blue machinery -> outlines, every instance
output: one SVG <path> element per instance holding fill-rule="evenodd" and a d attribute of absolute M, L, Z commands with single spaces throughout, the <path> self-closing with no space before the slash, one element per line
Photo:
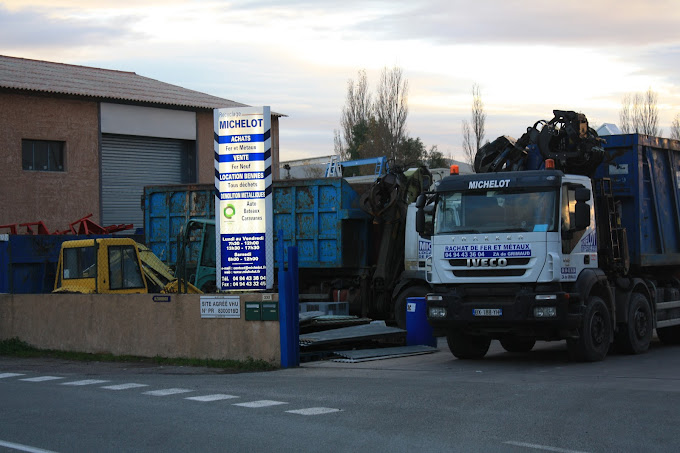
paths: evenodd
<path fill-rule="evenodd" d="M 385 156 L 374 158 L 369 158 L 349 161 L 341 162 L 337 161 L 337 156 L 332 156 L 325 173 L 325 177 L 342 177 L 342 168 L 357 166 L 375 164 L 375 175 L 378 176 L 385 174 L 389 171 L 386 157 Z"/>

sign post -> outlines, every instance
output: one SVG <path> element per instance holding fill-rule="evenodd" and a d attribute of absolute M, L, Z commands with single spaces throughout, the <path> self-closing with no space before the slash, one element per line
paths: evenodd
<path fill-rule="evenodd" d="M 273 288 L 274 278 L 271 155 L 271 123 L 270 108 L 266 106 L 216 109 L 214 113 L 215 148 L 216 226 L 217 281 L 219 290 L 264 290 Z"/>

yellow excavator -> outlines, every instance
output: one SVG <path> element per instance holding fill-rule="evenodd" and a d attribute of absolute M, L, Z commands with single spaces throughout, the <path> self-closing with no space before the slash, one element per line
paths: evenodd
<path fill-rule="evenodd" d="M 174 293 L 203 293 L 191 283 L 178 280 L 167 266 L 145 246 L 129 238 L 102 238 L 67 241 L 63 242 L 61 247 L 53 292 L 57 293 L 112 294 Z"/>

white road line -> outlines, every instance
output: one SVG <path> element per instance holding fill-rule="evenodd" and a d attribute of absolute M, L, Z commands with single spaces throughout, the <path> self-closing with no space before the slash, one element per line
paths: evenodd
<path fill-rule="evenodd" d="M 237 403 L 232 405 L 251 408 L 257 408 L 280 405 L 287 404 L 289 403 L 284 402 L 268 400 L 258 400 L 260 401 L 255 401 L 243 403 Z"/>
<path fill-rule="evenodd" d="M 34 382 L 42 382 L 47 381 L 64 379 L 64 377 L 48 376 L 41 376 L 39 377 L 20 379 L 21 381 Z"/>
<path fill-rule="evenodd" d="M 17 373 L 2 373 L 1 375 L 0 373 L 0 378 L 8 378 L 13 377 L 22 376 L 25 374 Z"/>
<path fill-rule="evenodd" d="M 188 397 L 184 399 L 203 402 L 208 402 L 222 400 L 238 398 L 238 396 L 223 394 L 215 394 L 211 395 L 200 396 L 192 397 Z"/>
<path fill-rule="evenodd" d="M 154 396 L 166 396 L 176 394 L 192 392 L 193 390 L 188 389 L 176 388 L 168 388 L 170 389 L 165 389 L 152 391 L 144 392 L 144 394 Z"/>
<path fill-rule="evenodd" d="M 104 386 L 100 388 L 111 390 L 125 390 L 135 388 L 143 387 L 147 387 L 149 385 L 143 384 L 131 383 L 128 383 L 124 384 L 114 385 L 108 386 Z"/>
<path fill-rule="evenodd" d="M 0 446 L 16 450 L 32 453 L 56 453 L 56 452 L 49 450 L 42 449 L 25 445 L 10 442 L 2 441 L 0 439 Z"/>
<path fill-rule="evenodd" d="M 303 415 L 320 415 L 329 413 L 340 412 L 342 409 L 327 408 L 323 407 L 314 407 L 310 408 L 295 410 L 290 410 L 285 412 L 289 413 Z"/>
<path fill-rule="evenodd" d="M 560 453 L 588 453 L 586 452 L 580 451 L 548 446 L 534 444 L 522 442 L 510 441 L 505 441 L 504 444 L 512 445 L 540 450 L 555 452 Z"/>
<path fill-rule="evenodd" d="M 62 383 L 59 385 L 74 386 L 81 386 L 97 384 L 109 382 L 108 380 L 97 380 L 91 379 L 89 380 L 85 380 L 75 381 Z"/>

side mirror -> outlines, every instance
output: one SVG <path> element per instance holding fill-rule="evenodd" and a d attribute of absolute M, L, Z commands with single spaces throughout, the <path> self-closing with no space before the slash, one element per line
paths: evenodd
<path fill-rule="evenodd" d="M 417 207 L 419 211 L 420 210 L 425 207 L 426 202 L 426 198 L 424 194 L 419 194 L 416 200 L 416 209 Z"/>
<path fill-rule="evenodd" d="M 585 188 L 579 188 L 575 190 L 575 198 L 576 202 L 575 209 L 575 223 L 574 227 L 577 232 L 585 229 L 590 225 L 590 207 L 586 202 L 590 200 L 591 194 L 590 190 Z"/>
<path fill-rule="evenodd" d="M 574 229 L 577 231 L 581 231 L 590 226 L 590 206 L 586 202 L 582 201 L 577 201 L 575 208 L 575 216 L 574 220 L 575 222 Z"/>
<path fill-rule="evenodd" d="M 418 207 L 416 214 L 416 231 L 422 236 L 424 232 L 425 228 L 425 215 L 424 208 L 422 207 Z"/>
<path fill-rule="evenodd" d="M 586 202 L 590 200 L 591 194 L 590 190 L 586 188 L 579 188 L 575 190 L 575 200 L 578 202 Z"/>

